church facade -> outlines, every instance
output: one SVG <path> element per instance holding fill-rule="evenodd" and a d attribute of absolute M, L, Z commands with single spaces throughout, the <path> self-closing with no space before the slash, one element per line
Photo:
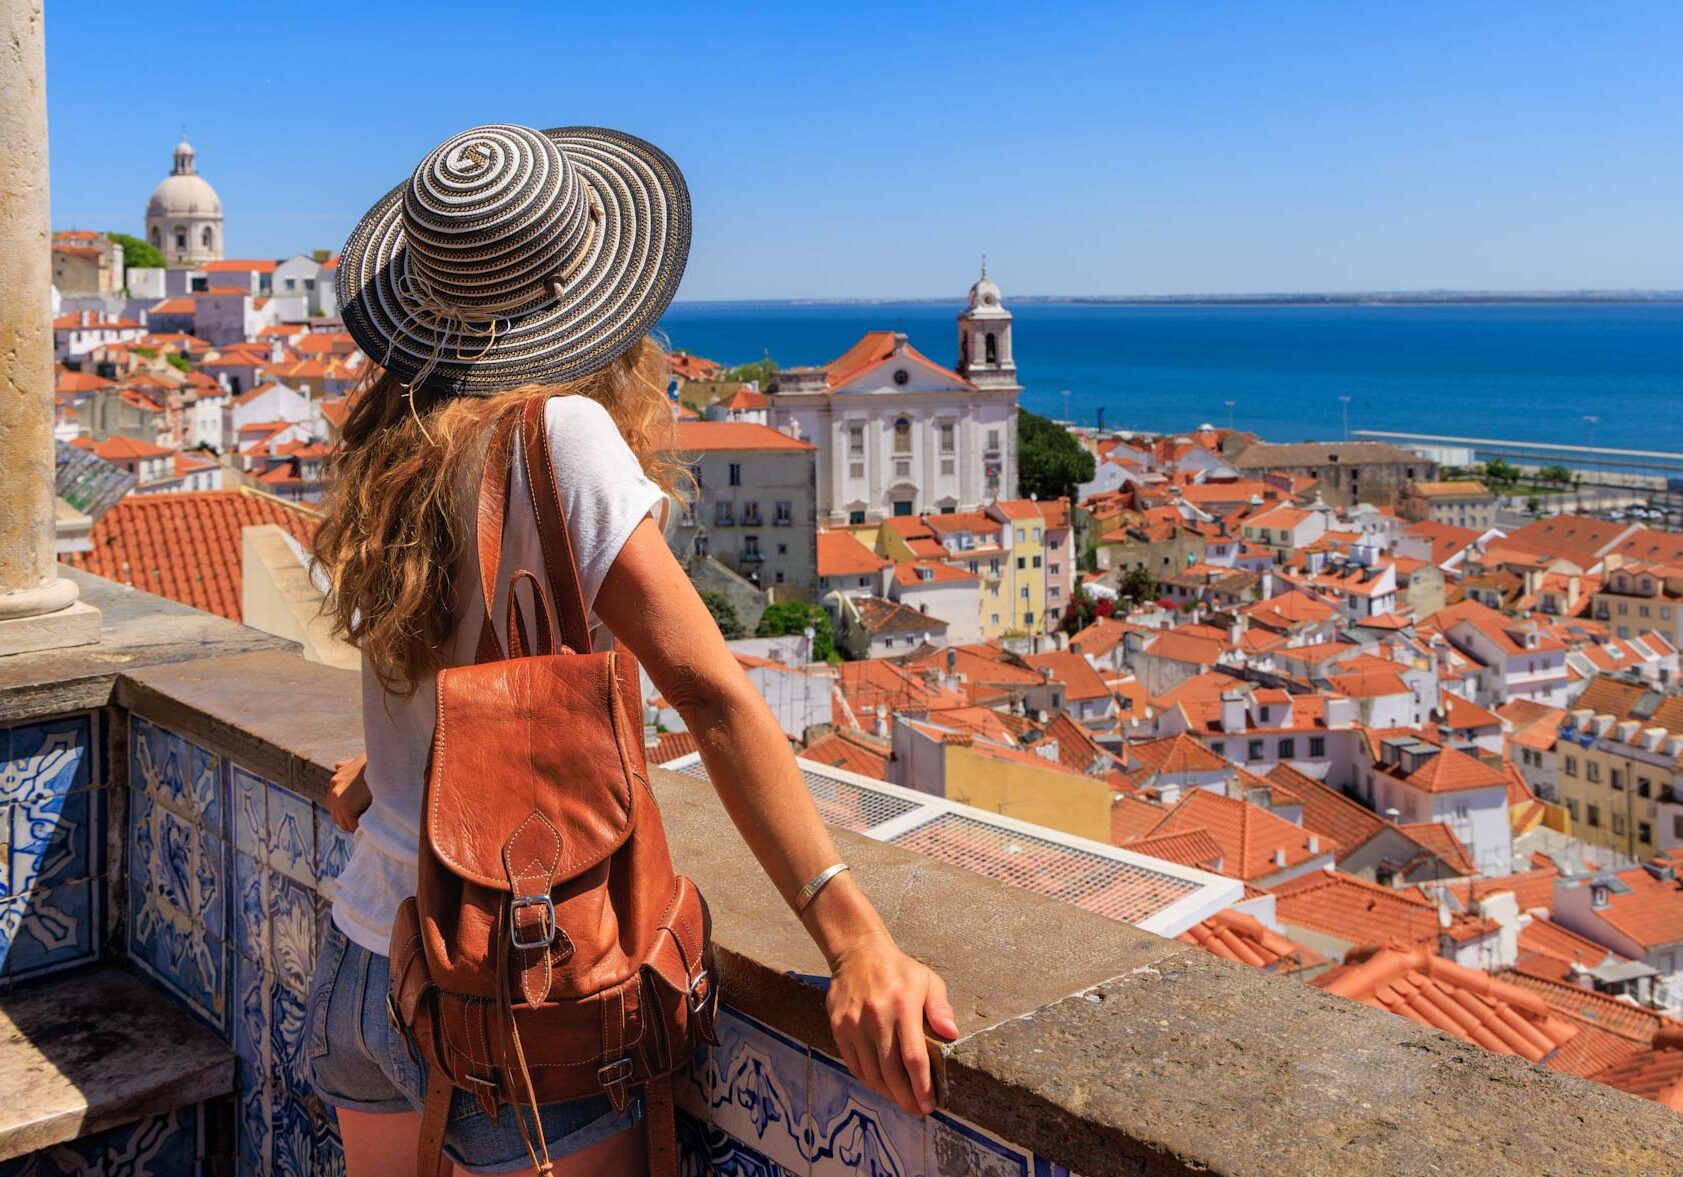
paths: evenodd
<path fill-rule="evenodd" d="M 778 373 L 767 401 L 771 425 L 816 447 L 815 480 L 819 525 L 865 524 L 887 517 L 974 511 L 997 499 L 1017 496 L 1016 411 L 1020 387 L 1012 354 L 1012 317 L 984 269 L 958 319 L 958 363 L 953 370 L 937 364 L 912 347 L 904 333 L 872 331 L 836 360 L 822 367 L 786 369 Z"/>
<path fill-rule="evenodd" d="M 170 269 L 194 268 L 206 262 L 221 260 L 224 256 L 223 215 L 219 197 L 210 184 L 197 173 L 194 149 L 184 136 L 174 151 L 172 172 L 157 185 L 149 200 L 145 218 L 146 240 L 162 252 Z"/>

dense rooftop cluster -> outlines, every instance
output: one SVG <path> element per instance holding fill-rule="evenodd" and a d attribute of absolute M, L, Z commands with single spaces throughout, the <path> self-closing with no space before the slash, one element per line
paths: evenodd
<path fill-rule="evenodd" d="M 1431 460 L 1382 443 L 1276 445 L 1213 426 L 1167 436 L 1079 434 L 1095 473 L 1065 496 L 1018 495 L 1009 316 L 980 282 L 961 321 L 960 364 L 943 368 L 892 332 L 871 332 L 828 365 L 739 380 L 708 359 L 674 353 L 676 444 L 693 458 L 699 496 L 676 512 L 670 536 L 694 578 L 751 630 L 770 607 L 804 602 L 838 651 L 826 662 L 803 627 L 736 642 L 738 658 L 804 759 L 1226 879 L 1235 902 L 1180 935 L 1204 950 L 1409 1017 L 1477 1044 L 1683 1108 L 1683 697 L 1676 687 L 1683 630 L 1683 535 L 1566 514 L 1503 530 L 1482 483 L 1441 476 Z M 151 300 L 104 290 L 66 299 L 57 319 L 59 440 L 127 476 L 132 488 L 63 550 L 80 567 L 236 619 L 242 618 L 243 528 L 273 523 L 302 554 L 364 358 L 320 301 L 334 260 L 207 261 Z M 697 751 L 676 710 L 646 683 L 651 757 L 665 763 Z M 1041 868 L 1020 845 L 975 842 L 994 874 Z M 97 242 L 65 238 L 65 264 L 100 261 Z"/>

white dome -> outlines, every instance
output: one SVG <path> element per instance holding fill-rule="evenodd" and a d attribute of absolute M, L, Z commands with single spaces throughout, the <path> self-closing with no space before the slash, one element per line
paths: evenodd
<path fill-rule="evenodd" d="M 973 307 L 980 306 L 998 306 L 1001 301 L 1001 293 L 998 286 L 984 274 L 971 288 L 969 294 L 969 305 Z"/>
<path fill-rule="evenodd" d="M 156 187 L 149 200 L 147 216 L 222 216 L 222 209 L 219 198 L 210 184 L 196 173 L 167 175 Z"/>

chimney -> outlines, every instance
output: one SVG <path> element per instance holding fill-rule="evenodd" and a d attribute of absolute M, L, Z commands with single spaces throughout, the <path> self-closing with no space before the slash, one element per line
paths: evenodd
<path fill-rule="evenodd" d="M 885 738 L 890 735 L 890 723 L 888 709 L 884 707 L 878 707 L 873 729 L 875 735 Z"/>
<path fill-rule="evenodd" d="M 1287 857 L 1284 848 L 1277 848 L 1273 853 L 1272 859 L 1273 865 L 1277 868 L 1284 868 L 1287 864 Z"/>
<path fill-rule="evenodd" d="M 892 334 L 893 346 L 892 355 L 898 355 L 904 354 L 908 344 L 908 335 L 902 332 L 896 332 Z"/>
<path fill-rule="evenodd" d="M 1221 693 L 1221 725 L 1224 732 L 1240 732 L 1246 727 L 1247 696 L 1243 691 L 1232 690 Z"/>
<path fill-rule="evenodd" d="M 84 309 L 80 311 L 79 319 L 80 325 L 87 326 L 91 324 L 92 320 L 92 311 L 88 309 Z"/>

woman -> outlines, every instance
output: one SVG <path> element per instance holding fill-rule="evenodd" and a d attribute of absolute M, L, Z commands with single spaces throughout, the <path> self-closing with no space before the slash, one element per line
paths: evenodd
<path fill-rule="evenodd" d="M 340 256 L 339 290 L 346 326 L 380 373 L 358 394 L 344 428 L 333 489 L 315 552 L 332 577 L 335 625 L 362 649 L 366 760 L 341 766 L 329 803 L 336 822 L 357 832 L 355 850 L 340 877 L 310 999 L 306 1047 L 317 1092 L 337 1110 L 350 1176 L 413 1172 L 425 1076 L 387 1020 L 388 948 L 393 913 L 415 889 L 418 821 L 440 669 L 473 662 L 484 605 L 475 572 L 474 495 L 492 423 L 536 396 L 551 397 L 544 413 L 560 495 L 598 650 L 619 637 L 685 721 L 727 809 L 774 886 L 791 902 L 833 971 L 827 1002 L 837 1045 L 853 1074 L 915 1115 L 934 1108 L 923 1024 L 949 1039 L 958 1033 L 941 979 L 903 953 L 837 856 L 772 713 L 742 673 L 655 521 L 686 474 L 668 448 L 673 434 L 664 355 L 647 334 L 671 300 L 688 254 L 688 196 L 674 163 L 651 145 L 614 131 L 487 125 L 442 143 L 356 227 Z M 544 1108 L 543 1131 L 558 1174 L 639 1173 L 643 1143 L 635 1102 L 621 1116 L 600 1096 Z M 499 1173 L 531 1168 L 514 1116 L 490 1120 L 472 1099 L 458 1092 L 444 1146 L 458 1173 Z M 543 567 L 522 465 L 516 463 L 493 616 L 504 617 L 511 570 Z"/>

